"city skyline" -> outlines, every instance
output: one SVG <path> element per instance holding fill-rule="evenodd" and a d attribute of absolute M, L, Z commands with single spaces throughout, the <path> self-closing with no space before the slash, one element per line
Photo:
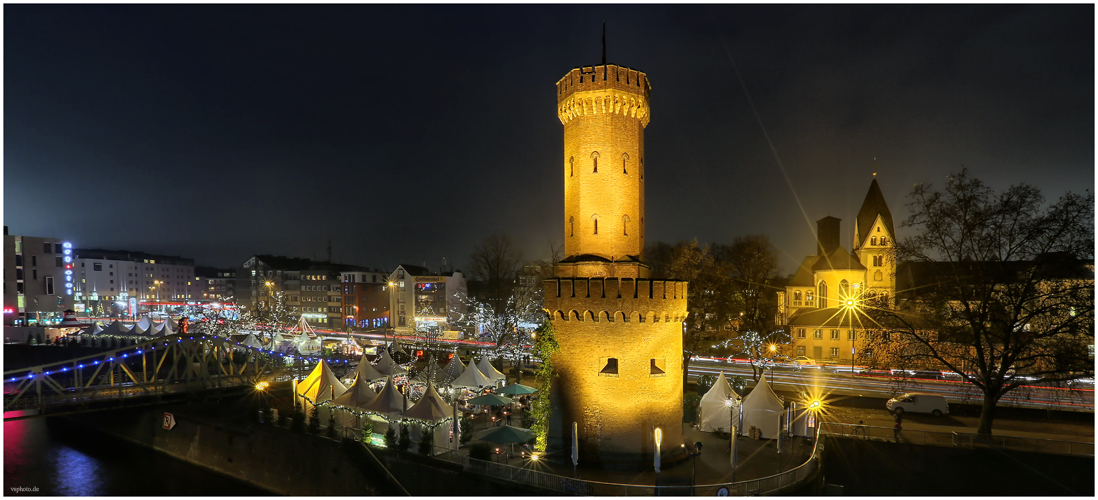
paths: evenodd
<path fill-rule="evenodd" d="M 494 231 L 509 231 L 528 259 L 544 258 L 549 242 L 563 244 L 562 145 L 553 84 L 574 67 L 601 64 L 601 21 L 607 20 L 607 62 L 645 71 L 652 80 L 652 121 L 647 130 L 649 242 L 696 238 L 702 243 L 730 243 L 736 236 L 766 233 L 775 244 L 785 273 L 814 248 L 814 221 L 828 215 L 842 218 L 841 244 L 850 251 L 853 221 L 874 172 L 903 237 L 906 195 L 914 182 L 940 183 L 963 166 L 997 190 L 1020 181 L 1036 184 L 1050 202 L 1066 192 L 1093 187 L 1093 6 L 379 6 L 12 6 L 6 8 L 5 223 L 13 234 L 65 237 L 81 248 L 118 248 L 192 258 L 200 264 L 234 268 L 253 254 L 275 254 L 324 260 L 331 239 L 334 261 L 390 269 L 399 263 L 464 266 L 475 243 Z"/>

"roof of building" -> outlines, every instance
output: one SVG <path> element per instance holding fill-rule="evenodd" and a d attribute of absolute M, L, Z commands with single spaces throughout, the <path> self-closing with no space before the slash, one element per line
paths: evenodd
<path fill-rule="evenodd" d="M 866 270 L 865 266 L 853 255 L 840 246 L 832 251 L 830 254 L 824 257 L 818 257 L 816 262 L 812 267 L 812 271 L 841 270 Z"/>
<path fill-rule="evenodd" d="M 328 262 L 314 261 L 310 259 L 293 257 L 279 256 L 267 254 L 256 254 L 253 257 L 267 266 L 273 269 L 287 271 L 320 270 L 326 270 L 335 272 L 352 271 L 363 271 L 368 269 L 361 266 L 347 264 Z"/>
<path fill-rule="evenodd" d="M 968 276 L 973 280 L 978 280 L 987 283 L 1005 283 L 1015 281 L 1019 273 L 1033 265 L 1034 261 L 972 261 L 948 262 L 905 262 L 897 266 L 896 287 L 897 291 L 916 291 L 943 284 Z M 1040 279 L 1054 280 L 1059 279 L 1094 279 L 1093 264 L 1089 261 L 1079 259 L 1069 254 L 1056 252 L 1039 257 L 1036 261 L 1043 264 Z"/>
<path fill-rule="evenodd" d="M 145 259 L 163 261 L 158 263 L 174 265 L 194 265 L 194 260 L 176 256 L 172 256 L 125 250 L 91 249 L 79 249 L 74 249 L 75 258 L 86 259 L 119 260 L 140 262 Z"/>
<path fill-rule="evenodd" d="M 431 272 L 428 268 L 421 266 L 405 264 L 399 264 L 398 268 L 399 267 L 403 268 L 407 273 L 413 276 L 433 276 L 437 274 Z"/>
<path fill-rule="evenodd" d="M 806 257 L 786 286 L 815 286 L 813 273 L 812 269 L 816 262 L 821 257 L 813 255 Z"/>
<path fill-rule="evenodd" d="M 856 233 L 861 240 L 857 243 L 861 244 L 869 234 L 876 217 L 880 215 L 884 225 L 890 236 L 895 238 L 896 234 L 893 223 L 892 217 L 875 177 L 871 183 L 869 190 L 856 219 Z"/>

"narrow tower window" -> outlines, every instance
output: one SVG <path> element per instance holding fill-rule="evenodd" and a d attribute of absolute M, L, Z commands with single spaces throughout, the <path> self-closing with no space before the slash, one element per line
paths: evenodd
<path fill-rule="evenodd" d="M 627 165 L 628 159 L 629 161 L 629 156 L 627 153 L 623 153 L 622 156 L 623 170 L 623 174 L 628 174 Z"/>
<path fill-rule="evenodd" d="M 641 158 L 639 163 L 640 165 L 639 170 L 640 180 L 644 181 L 644 163 L 643 158 Z"/>
<path fill-rule="evenodd" d="M 570 176 L 571 178 L 574 174 L 574 157 L 570 157 L 569 160 L 570 172 Z"/>
<path fill-rule="evenodd" d="M 591 157 L 593 161 L 593 173 L 597 173 L 598 171 L 598 167 L 597 162 L 600 156 L 598 152 L 594 151 L 593 153 L 592 151 Z"/>
<path fill-rule="evenodd" d="M 593 221 L 594 229 L 594 234 L 597 235 L 598 233 L 598 221 L 599 217 L 598 214 L 595 214 L 591 216 L 591 220 Z"/>
<path fill-rule="evenodd" d="M 876 246 L 877 242 L 877 238 L 876 236 L 872 236 L 870 239 L 870 245 L 872 246 Z"/>
<path fill-rule="evenodd" d="M 570 217 L 568 222 L 569 224 L 569 235 L 570 237 L 574 236 L 574 217 Z"/>
<path fill-rule="evenodd" d="M 623 215 L 622 219 L 623 225 L 623 234 L 624 236 L 628 236 L 628 223 L 630 220 L 628 215 Z"/>
<path fill-rule="evenodd" d="M 821 281 L 818 287 L 818 292 L 819 308 L 827 308 L 827 287 L 826 282 Z"/>

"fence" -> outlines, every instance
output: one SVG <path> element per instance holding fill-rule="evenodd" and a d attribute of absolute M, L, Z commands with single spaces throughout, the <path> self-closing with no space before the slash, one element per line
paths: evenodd
<path fill-rule="evenodd" d="M 969 448 L 982 447 L 1018 451 L 1079 456 L 1094 456 L 1094 443 L 994 435 L 989 436 L 967 433 L 914 430 L 901 430 L 898 437 L 901 442 L 923 445 Z M 840 423 L 823 423 L 822 431 L 827 435 L 851 437 L 876 440 L 892 440 L 897 439 L 892 428 Z"/>
<path fill-rule="evenodd" d="M 692 486 L 664 486 L 612 483 L 570 478 L 526 468 L 516 467 L 498 463 L 462 457 L 463 470 L 504 480 L 516 482 L 553 491 L 562 495 L 607 496 L 680 496 L 693 494 L 702 495 L 717 495 L 722 488 L 727 489 L 729 496 L 768 495 L 786 493 L 800 487 L 818 471 L 820 458 L 823 446 L 817 436 L 812 454 L 806 462 L 787 471 L 767 477 L 726 483 Z"/>

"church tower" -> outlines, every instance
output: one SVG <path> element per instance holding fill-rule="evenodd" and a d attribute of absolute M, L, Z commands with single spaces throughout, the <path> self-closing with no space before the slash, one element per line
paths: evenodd
<path fill-rule="evenodd" d="M 565 258 L 555 266 L 555 277 L 545 281 L 545 304 L 561 351 L 552 358 L 559 377 L 554 384 L 554 399 L 559 402 L 560 433 L 551 440 L 562 443 L 571 443 L 572 423 L 576 423 L 581 460 L 610 463 L 639 463 L 652 460 L 655 428 L 662 430 L 662 450 L 675 451 L 682 441 L 682 323 L 687 313 L 687 282 L 649 279 L 649 267 L 643 263 L 645 166 L 643 132 L 649 121 L 649 82 L 644 72 L 606 64 L 573 69 L 557 82 L 558 117 L 564 127 L 563 169 L 565 190 L 564 221 Z"/>
<path fill-rule="evenodd" d="M 895 261 L 891 256 L 892 248 L 895 242 L 895 231 L 892 217 L 874 174 L 868 192 L 855 221 L 854 238 L 852 248 L 859 261 L 866 269 L 866 283 L 867 291 L 871 296 L 884 293 L 888 297 L 894 297 Z"/>

